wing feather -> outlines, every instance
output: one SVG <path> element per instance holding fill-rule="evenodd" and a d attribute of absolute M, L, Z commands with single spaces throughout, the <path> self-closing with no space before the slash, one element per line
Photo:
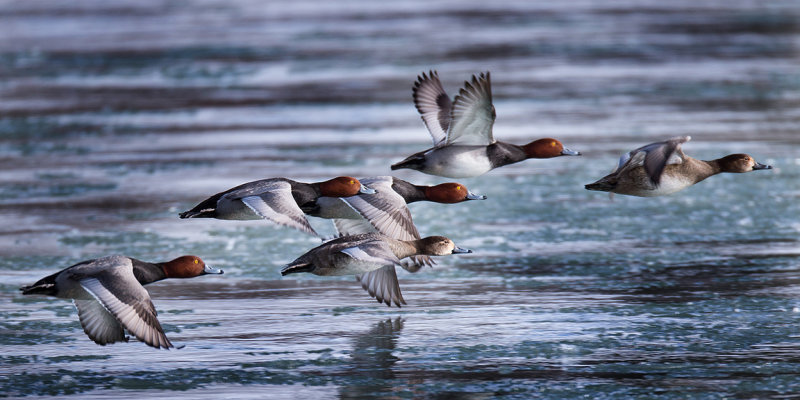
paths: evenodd
<path fill-rule="evenodd" d="M 131 292 L 113 294 L 103 282 L 103 277 L 90 277 L 84 278 L 79 281 L 82 287 L 88 292 L 110 313 L 114 316 L 119 323 L 140 340 L 153 347 L 160 348 L 169 348 L 174 347 L 167 338 L 158 320 L 156 311 L 147 292 L 135 279 L 131 269 L 130 278 L 118 283 L 127 288 Z M 114 279 L 126 276 L 117 274 Z"/>
<path fill-rule="evenodd" d="M 451 120 L 451 113 L 452 103 L 445 91 L 443 87 L 436 71 L 431 70 L 427 76 L 424 72 L 418 77 L 413 90 L 412 88 L 414 103 L 432 137 L 434 146 L 438 147 L 444 144 L 447 137 L 447 133 Z"/>
<path fill-rule="evenodd" d="M 249 196 L 241 198 L 241 201 L 254 212 L 261 217 L 277 224 L 290 227 L 315 236 L 319 236 L 309 223 L 303 212 L 293 199 L 290 186 L 287 183 L 287 188 L 283 188 L 275 191 L 264 193 L 260 195 Z"/>
<path fill-rule="evenodd" d="M 477 76 L 473 75 L 471 82 L 467 81 L 454 100 L 451 113 L 452 119 L 447 135 L 446 144 L 469 145 L 488 145 L 494 143 L 492 129 L 496 116 L 495 110 L 492 101 L 490 73 L 486 72 Z"/>
<path fill-rule="evenodd" d="M 78 311 L 79 319 L 86 335 L 96 343 L 100 345 L 104 345 L 123 341 L 127 341 L 123 327 L 111 313 L 103 307 L 101 303 L 94 299 L 74 299 L 73 301 Z"/>
<path fill-rule="evenodd" d="M 399 286 L 399 282 L 393 265 L 388 265 L 378 269 L 362 274 L 356 277 L 366 291 L 379 302 L 386 303 L 389 307 L 393 303 L 399 307 L 406 304 Z"/>

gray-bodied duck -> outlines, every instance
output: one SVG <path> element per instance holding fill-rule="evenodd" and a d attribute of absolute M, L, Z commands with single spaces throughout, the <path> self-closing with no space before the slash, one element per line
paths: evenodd
<path fill-rule="evenodd" d="M 251 220 L 264 219 L 280 225 L 291 227 L 312 235 L 319 236 L 309 223 L 304 214 L 315 216 L 328 213 L 318 203 L 319 197 L 348 197 L 360 193 L 371 194 L 376 192 L 363 185 L 355 178 L 344 176 L 322 182 L 304 183 L 285 178 L 271 178 L 246 183 L 216 194 L 206 199 L 190 210 L 179 214 L 180 218 L 213 218 L 227 220 Z"/>
<path fill-rule="evenodd" d="M 128 340 L 125 330 L 149 346 L 168 349 L 174 347 L 165 334 L 157 318 L 157 314 L 149 294 L 143 285 L 169 278 L 190 278 L 207 274 L 223 274 L 222 270 L 208 266 L 199 257 L 188 255 L 163 263 L 151 263 L 120 255 L 114 255 L 81 262 L 41 279 L 32 285 L 20 288 L 23 295 L 39 294 L 72 299 L 77 309 L 80 322 L 87 336 L 98 344 L 103 345 Z"/>
<path fill-rule="evenodd" d="M 498 141 L 494 139 L 492 130 L 496 115 L 492 100 L 490 72 L 482 73 L 478 76 L 473 75 L 471 82 L 467 81 L 452 102 L 444 90 L 436 71 L 430 71 L 429 76 L 424 73 L 416 80 L 413 90 L 414 103 L 431 135 L 434 147 L 412 155 L 390 167 L 393 170 L 405 168 L 414 169 L 427 174 L 453 178 L 475 177 L 486 173 L 493 169 L 532 158 L 549 158 L 568 155 L 581 155 L 576 151 L 566 149 L 560 141 L 550 138 L 539 139 L 522 146 Z"/>

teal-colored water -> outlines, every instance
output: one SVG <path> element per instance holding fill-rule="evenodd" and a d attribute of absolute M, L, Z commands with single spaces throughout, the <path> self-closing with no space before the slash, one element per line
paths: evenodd
<path fill-rule="evenodd" d="M 464 398 L 662 399 L 789 398 L 800 391 L 800 73 L 797 68 L 800 7 L 794 2 L 681 2 L 547 3 L 327 2 L 312 0 L 279 5 L 256 2 L 82 2 L 67 5 L 36 1 L 0 3 L 0 396 L 79 398 Z M 407 170 L 389 171 L 389 165 L 431 144 L 410 99 L 415 75 L 436 68 L 451 96 L 472 73 L 491 70 L 497 118 L 495 138 L 515 143 L 554 136 L 585 155 L 519 163 L 461 183 L 490 199 L 453 205 L 414 203 L 410 207 L 422 235 L 443 234 L 475 253 L 445 258 L 416 274 L 399 273 L 407 307 L 390 309 L 373 301 L 351 277 L 279 276 L 280 267 L 320 242 L 312 237 L 257 221 L 180 220 L 176 216 L 209 195 L 250 180 L 281 175 L 311 182 L 337 175 L 394 175 L 419 184 L 449 181 Z M 227 273 L 148 286 L 166 334 L 183 349 L 155 350 L 135 341 L 102 347 L 85 337 L 70 301 L 20 295 L 17 289 L 74 262 L 115 253 L 156 261 L 194 253 Z M 644 199 L 585 191 L 582 186 L 610 172 L 621 154 L 646 143 L 678 135 L 691 135 L 684 152 L 702 160 L 745 151 L 774 170 L 716 176 L 675 195 Z M 322 234 L 334 233 L 328 220 L 310 221 Z"/>

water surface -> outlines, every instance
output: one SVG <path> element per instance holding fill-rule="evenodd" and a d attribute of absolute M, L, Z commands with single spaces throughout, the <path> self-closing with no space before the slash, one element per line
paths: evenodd
<path fill-rule="evenodd" d="M 0 394 L 10 397 L 113 398 L 377 398 L 787 398 L 800 391 L 800 135 L 800 74 L 797 68 L 800 10 L 796 2 L 569 2 L 561 5 L 523 1 L 492 5 L 474 1 L 377 3 L 359 0 L 331 3 L 312 0 L 279 5 L 260 2 L 0 2 Z M 407 305 L 400 310 L 375 303 L 350 277 L 279 276 L 280 267 L 320 242 L 316 238 L 256 221 L 179 220 L 176 215 L 212 194 L 250 180 L 281 175 L 311 182 L 333 176 L 390 174 L 389 165 L 431 144 L 410 99 L 415 75 L 436 68 L 451 96 L 470 74 L 491 70 L 497 118 L 495 138 L 516 143 L 553 136 L 585 156 L 522 162 L 461 182 L 489 200 L 455 205 L 413 203 L 410 208 L 421 233 L 447 235 L 474 254 L 448 257 L 417 274 L 399 273 Z M 157 351 L 135 341 L 100 347 L 83 335 L 74 307 L 66 300 L 23 296 L 16 289 L 77 261 L 117 253 L 154 261 L 194 253 L 227 273 L 148 286 L 166 333 L 182 350 Z M 610 172 L 621 152 L 678 134 L 693 136 L 683 150 L 702 160 L 745 151 L 775 170 L 719 175 L 670 197 L 643 199 L 585 191 L 582 186 Z M 416 183 L 434 184 L 445 180 L 402 169 L 393 174 Z M 329 221 L 311 221 L 321 233 L 333 234 Z"/>

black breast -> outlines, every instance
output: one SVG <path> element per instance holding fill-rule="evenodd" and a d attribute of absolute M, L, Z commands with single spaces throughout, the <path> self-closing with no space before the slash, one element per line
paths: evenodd
<path fill-rule="evenodd" d="M 319 190 L 319 186 L 316 184 L 311 184 L 293 181 L 286 179 L 292 185 L 292 195 L 295 201 L 300 207 L 303 212 L 310 215 L 315 215 L 319 210 L 316 200 L 321 194 Z"/>
<path fill-rule="evenodd" d="M 494 168 L 518 162 L 526 159 L 527 157 L 522 147 L 512 144 L 497 141 L 487 147 L 487 155 L 493 167 Z"/>
<path fill-rule="evenodd" d="M 406 203 L 411 203 L 417 201 L 423 200 L 426 198 L 425 195 L 424 188 L 410 183 L 401 179 L 393 178 L 392 189 L 405 199 Z"/>

